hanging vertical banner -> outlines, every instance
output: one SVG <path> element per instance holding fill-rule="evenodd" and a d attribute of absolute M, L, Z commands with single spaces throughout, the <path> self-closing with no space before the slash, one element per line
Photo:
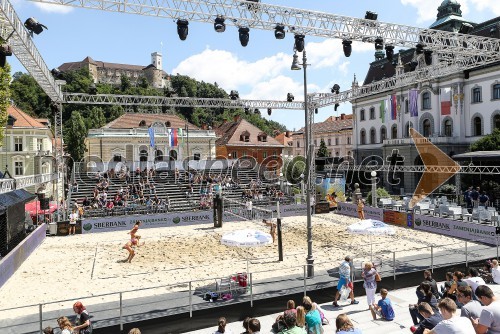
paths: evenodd
<path fill-rule="evenodd" d="M 450 115 L 451 113 L 451 88 L 443 88 L 442 87 L 440 96 L 441 102 L 441 115 Z"/>
<path fill-rule="evenodd" d="M 181 143 L 184 143 L 184 137 L 183 130 L 184 129 L 180 128 L 178 130 L 178 137 L 180 137 L 181 141 Z"/>
<path fill-rule="evenodd" d="M 393 95 L 390 97 L 391 101 L 391 116 L 392 120 L 396 120 L 397 118 L 397 99 L 396 95 Z"/>
<path fill-rule="evenodd" d="M 155 146 L 155 135 L 154 128 L 150 127 L 149 127 L 148 131 L 150 140 L 150 146 L 153 147 Z"/>
<path fill-rule="evenodd" d="M 380 118 L 383 124 L 384 122 L 385 124 L 385 100 L 382 100 L 380 106 Z"/>
<path fill-rule="evenodd" d="M 171 129 L 170 138 L 170 146 L 173 147 L 178 146 L 178 138 L 177 129 Z"/>
<path fill-rule="evenodd" d="M 415 89 L 411 89 L 409 93 L 409 106 L 410 116 L 413 117 L 417 117 L 418 115 L 418 101 L 419 91 Z"/>

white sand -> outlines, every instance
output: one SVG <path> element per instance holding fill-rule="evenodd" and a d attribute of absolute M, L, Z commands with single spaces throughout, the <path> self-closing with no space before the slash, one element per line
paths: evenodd
<path fill-rule="evenodd" d="M 132 263 L 120 263 L 129 254 L 121 248 L 129 236 L 126 231 L 59 237 L 48 237 L 40 247 L 31 255 L 14 275 L 0 290 L 0 309 L 86 297 L 115 292 L 182 283 L 192 280 L 205 280 L 193 283 L 193 288 L 213 283 L 215 278 L 246 271 L 246 258 L 250 256 L 250 272 L 254 273 L 254 280 L 293 274 L 302 275 L 307 251 L 306 217 L 301 217 L 283 218 L 283 241 L 285 257 L 283 262 L 278 262 L 277 245 L 246 249 L 220 245 L 221 236 L 230 231 L 245 228 L 257 228 L 268 233 L 268 228 L 259 222 L 225 223 L 222 229 L 213 229 L 212 225 L 182 226 L 138 230 L 146 244 L 137 249 L 137 254 Z M 346 227 L 358 219 L 334 214 L 313 216 L 313 252 L 317 273 L 337 266 L 346 254 L 354 255 L 357 263 L 370 258 L 369 237 L 348 234 Z M 392 261 L 392 252 L 383 256 L 380 252 L 397 251 L 399 257 L 420 253 L 430 256 L 430 249 L 410 250 L 431 245 L 456 244 L 458 240 L 423 232 L 396 227 L 397 231 L 395 236 L 374 237 L 373 251 L 376 256 Z M 187 289 L 187 283 L 167 288 L 142 291 L 136 295 L 156 294 L 175 289 Z M 109 300 L 109 297 L 98 297 L 94 302 Z M 128 293 L 127 298 L 133 297 L 134 293 Z M 25 311 L 21 310 L 14 312 L 18 315 Z"/>

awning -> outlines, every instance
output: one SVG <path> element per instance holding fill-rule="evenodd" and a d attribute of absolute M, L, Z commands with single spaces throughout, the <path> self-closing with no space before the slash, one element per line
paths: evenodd
<path fill-rule="evenodd" d="M 454 155 L 453 154 L 452 159 L 458 161 L 500 161 L 500 150 L 496 150 L 498 151 L 482 151 L 470 152 L 459 154 Z"/>

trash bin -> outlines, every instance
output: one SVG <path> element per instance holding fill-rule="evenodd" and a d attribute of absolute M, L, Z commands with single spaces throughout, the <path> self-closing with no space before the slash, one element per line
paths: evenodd
<path fill-rule="evenodd" d="M 52 235 L 56 235 L 57 233 L 57 223 L 53 222 L 55 223 L 49 223 L 48 226 L 49 234 Z"/>

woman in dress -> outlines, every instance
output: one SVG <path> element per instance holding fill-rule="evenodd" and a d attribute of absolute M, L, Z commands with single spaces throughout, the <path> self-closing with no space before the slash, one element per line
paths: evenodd
<path fill-rule="evenodd" d="M 363 287 L 365 288 L 367 299 L 368 306 L 372 305 L 376 303 L 375 296 L 376 291 L 377 287 L 376 278 L 377 272 L 372 263 L 368 262 L 364 264 L 364 269 L 362 273 L 362 278 L 363 276 L 364 282 Z"/>
<path fill-rule="evenodd" d="M 57 318 L 57 322 L 61 330 L 61 334 L 73 334 L 73 330 L 74 330 L 68 318 L 64 316 Z"/>
<path fill-rule="evenodd" d="M 73 327 L 73 332 L 76 333 L 83 334 L 90 333 L 91 331 L 91 323 L 90 316 L 84 305 L 79 301 L 74 303 L 73 308 L 74 311 L 76 315 L 76 326 Z"/>

